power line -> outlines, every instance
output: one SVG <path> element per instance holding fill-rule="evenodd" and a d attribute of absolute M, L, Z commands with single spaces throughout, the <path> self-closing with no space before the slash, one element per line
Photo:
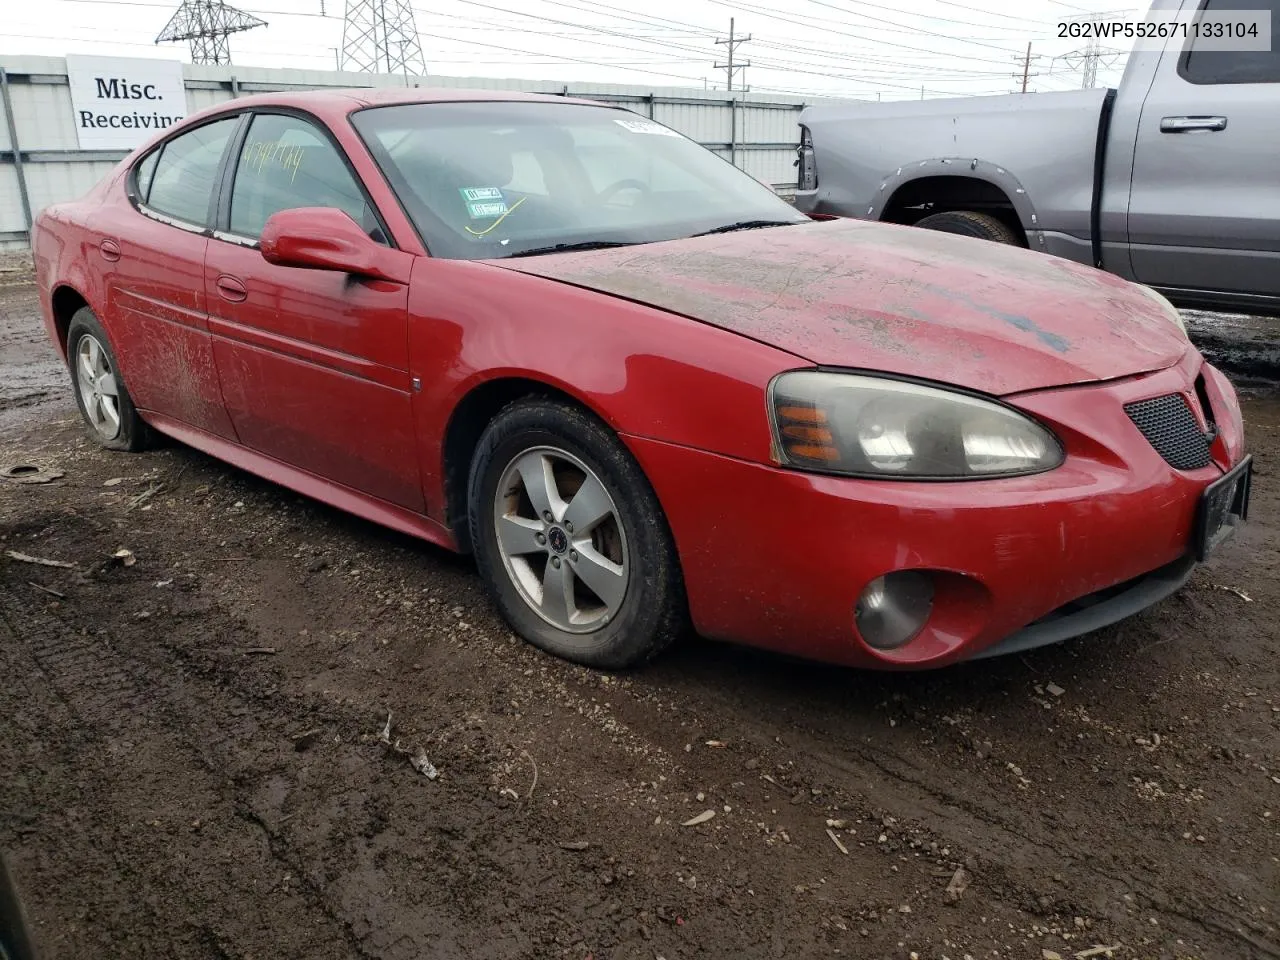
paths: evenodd
<path fill-rule="evenodd" d="M 932 53 L 958 60 L 965 60 L 1003 65 L 1007 65 L 1007 60 L 997 60 L 993 58 L 922 48 L 918 45 L 911 45 L 880 40 L 878 45 L 925 53 Z M 812 29 L 814 24 L 779 15 L 762 7 L 739 0 L 708 0 L 718 5 L 740 10 L 745 9 L 762 16 Z M 823 32 L 851 37 L 860 40 L 865 39 L 865 35 L 824 27 Z M 832 21 L 828 18 L 816 18 L 847 26 L 851 26 L 841 21 Z M 1006 48 L 996 48 L 1006 55 L 1015 52 Z M 926 35 L 938 37 L 942 35 L 925 31 L 921 31 Z"/>

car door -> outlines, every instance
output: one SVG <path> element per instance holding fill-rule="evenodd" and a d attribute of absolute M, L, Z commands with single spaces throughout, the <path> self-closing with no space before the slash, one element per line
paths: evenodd
<path fill-rule="evenodd" d="M 1280 297 L 1280 90 L 1280 42 L 1266 52 L 1204 50 L 1205 41 L 1191 40 L 1184 44 L 1172 39 L 1167 45 L 1142 110 L 1136 145 L 1128 220 L 1134 274 L 1138 280 L 1154 286 L 1225 292 L 1249 296 Z M 1270 11 L 1273 30 L 1280 27 L 1280 0 L 1200 0 L 1199 11 Z M 1187 7 L 1195 10 L 1195 0 L 1188 0 Z"/>
<path fill-rule="evenodd" d="M 128 175 L 131 204 L 105 204 L 89 221 L 100 242 L 92 255 L 103 270 L 107 295 L 105 323 L 135 403 L 140 409 L 224 438 L 234 439 L 234 431 L 223 405 L 208 326 L 203 272 L 214 190 L 223 157 L 241 121 L 240 114 L 212 121 L 174 136 L 143 156 Z"/>
<path fill-rule="evenodd" d="M 210 309 L 209 323 L 227 409 L 242 444 L 275 459 L 385 501 L 417 511 L 424 509 L 412 424 L 407 348 L 407 286 L 386 281 L 354 277 L 342 272 L 268 264 L 256 246 L 268 217 L 281 210 L 306 207 L 335 207 L 348 213 L 381 243 L 389 236 L 341 149 L 317 120 L 289 112 L 258 112 L 240 138 L 224 178 L 217 230 L 206 251 L 204 278 Z"/>

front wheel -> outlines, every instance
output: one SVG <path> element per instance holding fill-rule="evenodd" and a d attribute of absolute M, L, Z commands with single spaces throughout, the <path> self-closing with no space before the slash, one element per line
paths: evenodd
<path fill-rule="evenodd" d="M 1021 247 L 1022 243 L 1016 231 L 1002 221 L 992 215 L 968 211 L 948 211 L 927 216 L 915 223 L 915 227 L 971 237 Z"/>
<path fill-rule="evenodd" d="M 683 585 L 673 539 L 655 494 L 631 454 L 603 424 L 579 408 L 560 400 L 532 397 L 505 407 L 485 430 L 471 468 L 469 483 L 470 528 L 478 566 L 501 613 L 518 634 L 549 653 L 592 667 L 618 670 L 650 660 L 680 634 L 686 619 Z"/>

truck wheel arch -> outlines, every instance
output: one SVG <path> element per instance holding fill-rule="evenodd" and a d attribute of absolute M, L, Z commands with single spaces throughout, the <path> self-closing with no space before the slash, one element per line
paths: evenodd
<path fill-rule="evenodd" d="M 996 216 L 1016 231 L 1025 246 L 1033 246 L 1028 240 L 1041 229 L 1038 215 L 1026 190 L 1013 174 L 999 165 L 972 158 L 947 157 L 915 162 L 897 168 L 884 178 L 864 215 L 868 219 L 911 225 L 931 213 L 964 210 Z"/>

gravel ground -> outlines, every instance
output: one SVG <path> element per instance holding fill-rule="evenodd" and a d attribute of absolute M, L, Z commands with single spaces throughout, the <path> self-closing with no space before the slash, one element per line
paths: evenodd
<path fill-rule="evenodd" d="M 647 670 L 616 676 L 570 667 L 514 640 L 485 600 L 471 563 L 312 503 L 176 444 L 136 457 L 98 451 L 78 425 L 64 373 L 39 329 L 31 286 L 0 282 L 0 461 L 31 461 L 65 472 L 53 484 L 0 486 L 0 847 L 9 855 L 47 958 L 681 958 L 704 957 L 1083 958 L 1094 957 L 1280 957 L 1280 482 L 1280 398 L 1262 390 L 1245 399 L 1248 437 L 1259 462 L 1251 523 L 1174 598 L 1121 625 L 1054 648 L 929 674 L 874 674 L 794 662 L 690 638 Z M 51 568 L 8 559 L 6 550 L 75 565 Z M 439 773 L 431 780 L 413 765 L 425 756 Z"/>

